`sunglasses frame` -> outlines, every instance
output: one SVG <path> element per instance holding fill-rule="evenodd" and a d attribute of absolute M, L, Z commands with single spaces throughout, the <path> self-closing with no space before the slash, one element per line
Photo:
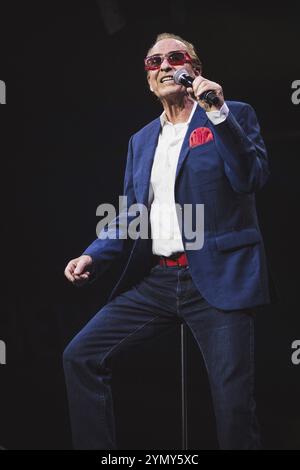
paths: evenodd
<path fill-rule="evenodd" d="M 166 57 L 170 65 L 174 66 L 175 65 L 183 65 L 186 63 L 192 63 L 192 59 L 188 52 L 180 50 L 174 50 L 176 51 L 171 51 L 166 54 L 155 54 L 145 57 L 144 62 L 144 66 L 146 71 L 153 70 L 158 70 L 161 66 L 162 62 Z M 178 53 L 179 52 L 183 54 L 183 60 L 178 63 L 174 64 L 171 63 L 169 59 L 170 55 L 174 53 Z M 157 66 L 150 66 L 146 64 L 147 60 L 152 57 L 160 57 L 161 61 L 159 65 Z"/>

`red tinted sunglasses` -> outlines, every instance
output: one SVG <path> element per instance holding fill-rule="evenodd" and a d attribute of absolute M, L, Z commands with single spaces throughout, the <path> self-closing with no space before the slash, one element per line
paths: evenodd
<path fill-rule="evenodd" d="M 164 59 L 166 57 L 170 65 L 174 66 L 183 65 L 188 62 L 191 63 L 192 59 L 188 53 L 184 51 L 173 51 L 164 55 L 160 54 L 156 54 L 154 55 L 148 56 L 144 59 L 145 67 L 146 71 L 159 69 Z"/>

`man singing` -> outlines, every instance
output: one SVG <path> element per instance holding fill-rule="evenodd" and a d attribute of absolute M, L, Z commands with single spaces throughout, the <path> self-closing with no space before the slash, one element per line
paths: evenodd
<path fill-rule="evenodd" d="M 74 449 L 116 449 L 112 395 L 111 390 L 112 358 L 128 347 L 136 346 L 171 326 L 180 319 L 189 327 L 203 355 L 211 388 L 220 449 L 260 449 L 260 439 L 255 409 L 254 390 L 254 339 L 253 326 L 255 307 L 270 302 L 265 254 L 255 207 L 255 192 L 264 185 L 269 175 L 267 156 L 254 110 L 248 104 L 224 100 L 222 86 L 202 77 L 202 65 L 193 45 L 179 36 L 163 32 L 156 38 L 144 61 L 150 91 L 161 101 L 163 113 L 132 136 L 129 142 L 123 194 L 127 197 L 127 207 L 137 203 L 149 208 L 150 237 L 133 239 L 123 234 L 132 217 L 129 209 L 122 210 L 112 224 L 118 231 L 118 237 L 98 237 L 81 256 L 70 261 L 65 270 L 66 278 L 76 285 L 82 285 L 96 275 L 101 276 L 117 258 L 125 256 L 126 266 L 108 302 L 75 337 L 64 352 L 64 365 L 71 420 Z M 198 205 L 204 206 L 203 243 L 196 248 L 187 236 L 184 223 L 185 207 L 190 206 L 193 215 Z M 193 79 L 190 89 L 174 81 L 174 73 L 183 67 Z M 204 94 L 211 90 L 217 98 L 212 105 Z"/>

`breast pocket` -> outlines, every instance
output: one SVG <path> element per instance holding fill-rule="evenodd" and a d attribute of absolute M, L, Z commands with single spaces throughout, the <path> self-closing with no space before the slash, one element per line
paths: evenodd
<path fill-rule="evenodd" d="M 223 160 L 220 157 L 216 149 L 215 142 L 211 141 L 209 142 L 190 149 L 186 163 L 186 168 L 189 174 L 189 178 L 192 186 L 217 185 L 220 179 L 225 176 Z"/>

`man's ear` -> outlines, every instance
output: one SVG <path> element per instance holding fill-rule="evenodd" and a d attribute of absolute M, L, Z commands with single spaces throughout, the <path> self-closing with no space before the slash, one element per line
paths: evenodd
<path fill-rule="evenodd" d="M 147 75 L 147 79 L 149 87 L 151 92 L 153 92 L 153 90 L 150 84 L 150 78 L 148 73 Z"/>
<path fill-rule="evenodd" d="M 194 72 L 195 76 L 197 76 L 201 75 L 201 71 L 197 70 L 199 69 L 194 68 Z"/>

